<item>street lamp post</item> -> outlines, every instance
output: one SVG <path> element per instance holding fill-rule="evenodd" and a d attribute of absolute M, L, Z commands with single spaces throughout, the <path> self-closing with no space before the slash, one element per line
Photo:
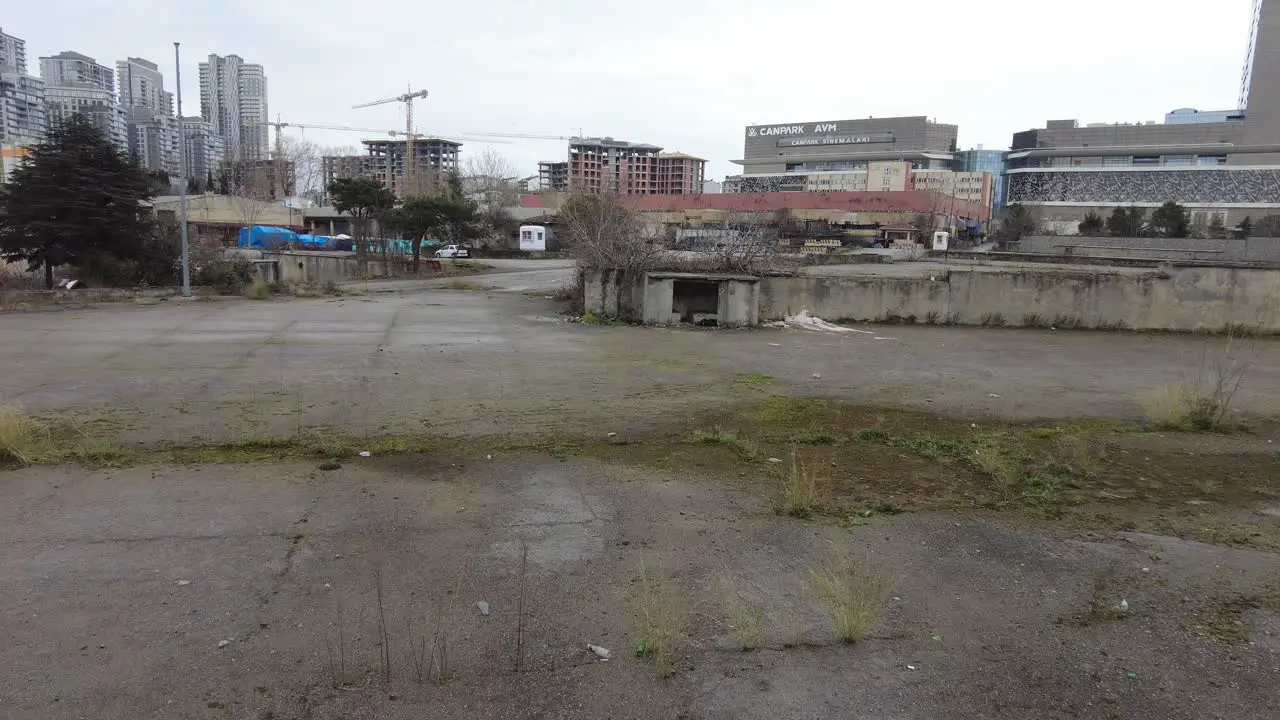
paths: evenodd
<path fill-rule="evenodd" d="M 187 153 L 183 123 L 181 78 L 180 71 L 180 43 L 175 41 L 175 78 L 176 86 L 180 173 L 180 218 L 182 281 L 182 293 L 184 297 L 191 297 L 189 250 L 187 216 L 188 212 L 187 191 L 188 180 Z"/>

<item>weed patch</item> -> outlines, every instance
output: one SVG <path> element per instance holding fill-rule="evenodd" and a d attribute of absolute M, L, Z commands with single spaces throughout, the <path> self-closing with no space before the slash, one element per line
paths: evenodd
<path fill-rule="evenodd" d="M 745 439 L 736 431 L 715 428 L 709 431 L 705 430 L 696 430 L 691 437 L 692 442 L 699 445 L 720 446 L 731 448 L 744 460 L 753 460 L 759 457 L 759 449 L 758 444 Z"/>
<path fill-rule="evenodd" d="M 859 442 L 867 443 L 888 444 L 891 438 L 888 432 L 880 428 L 871 427 L 860 429 L 857 433 L 855 437 Z"/>
<path fill-rule="evenodd" d="M 600 316 L 586 311 L 581 317 L 581 322 L 585 324 L 599 326 L 620 326 L 628 324 L 619 318 L 608 316 Z"/>
<path fill-rule="evenodd" d="M 764 425 L 776 425 L 795 426 L 800 425 L 811 426 L 823 417 L 829 409 L 828 403 L 819 399 L 788 396 L 774 396 L 764 400 L 750 416 L 753 420 Z"/>
<path fill-rule="evenodd" d="M 730 381 L 732 385 L 756 389 L 763 389 L 776 384 L 777 380 L 772 376 L 766 374 L 756 373 L 742 373 L 735 375 Z"/>

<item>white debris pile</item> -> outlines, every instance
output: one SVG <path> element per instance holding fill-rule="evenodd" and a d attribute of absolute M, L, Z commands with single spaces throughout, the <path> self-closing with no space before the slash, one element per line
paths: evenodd
<path fill-rule="evenodd" d="M 800 329 L 820 332 L 839 333 L 853 333 L 871 335 L 875 334 L 869 331 L 855 329 L 834 324 L 812 315 L 806 309 L 795 315 L 786 316 L 780 325 L 787 328 Z"/>

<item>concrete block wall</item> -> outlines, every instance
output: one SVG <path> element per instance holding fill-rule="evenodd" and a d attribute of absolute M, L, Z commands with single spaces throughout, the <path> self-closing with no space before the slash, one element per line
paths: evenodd
<path fill-rule="evenodd" d="M 1268 333 L 1280 333 L 1280 271 L 1247 269 L 1195 267 L 1139 274 L 1024 271 L 999 272 L 958 269 L 932 277 L 901 278 L 769 277 L 760 282 L 760 320 L 770 322 L 804 310 L 830 321 L 896 321 L 969 325 L 1026 326 L 1182 331 L 1221 330 L 1229 326 L 1242 326 Z"/>
<path fill-rule="evenodd" d="M 263 256 L 276 261 L 278 269 L 278 281 L 287 284 L 299 284 L 306 283 L 323 284 L 331 282 L 338 283 L 364 278 L 374 278 L 389 277 L 387 262 L 372 258 L 363 262 L 358 259 L 354 253 L 282 252 L 264 252 Z"/>
<path fill-rule="evenodd" d="M 1214 239 L 1170 238 L 1125 238 L 1069 236 L 1029 236 L 1023 238 L 1016 249 L 1021 253 L 1066 254 L 1079 257 L 1131 257 L 1164 260 L 1269 263 L 1280 264 L 1280 238 Z"/>

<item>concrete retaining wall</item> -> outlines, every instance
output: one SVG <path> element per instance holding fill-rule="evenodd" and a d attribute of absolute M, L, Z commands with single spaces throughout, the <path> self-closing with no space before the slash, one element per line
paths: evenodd
<path fill-rule="evenodd" d="M 1214 239 L 1168 238 L 1132 238 L 1057 236 L 1027 236 L 1017 244 L 1016 249 L 1020 253 L 1064 254 L 1080 257 L 1119 257 L 1217 262 L 1244 262 L 1280 264 L 1280 238 Z"/>
<path fill-rule="evenodd" d="M 765 277 L 760 281 L 760 320 L 777 320 L 804 310 L 830 321 L 897 321 L 927 323 L 1184 331 L 1222 330 L 1230 326 L 1243 326 L 1263 332 L 1280 333 L 1280 270 L 1193 267 L 1146 273 L 1097 273 L 953 269 L 930 278 L 846 277 Z"/>
<path fill-rule="evenodd" d="M 342 282 L 358 279 L 392 277 L 403 262 L 396 260 L 383 261 L 375 256 L 364 262 L 359 261 L 355 253 L 343 252 L 301 252 L 282 251 L 263 253 L 264 258 L 274 260 L 278 263 L 278 281 L 287 284 Z"/>

